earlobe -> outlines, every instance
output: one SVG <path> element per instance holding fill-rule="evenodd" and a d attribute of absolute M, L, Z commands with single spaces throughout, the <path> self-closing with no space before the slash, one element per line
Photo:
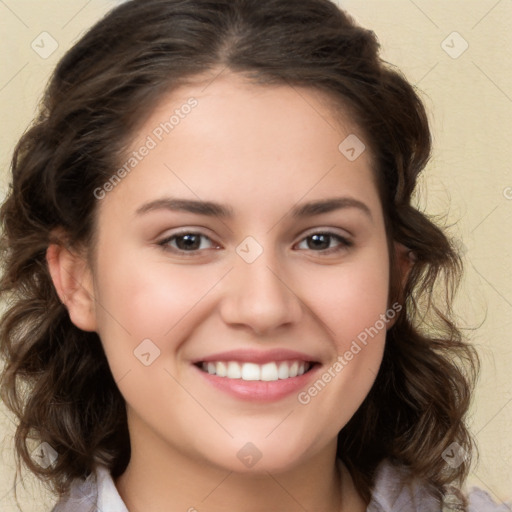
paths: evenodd
<path fill-rule="evenodd" d="M 81 256 L 69 250 L 61 244 L 50 244 L 46 252 L 46 259 L 51 277 L 59 298 L 66 307 L 73 324 L 84 331 L 96 331 L 96 325 L 95 304 L 92 277 L 87 261 Z"/>

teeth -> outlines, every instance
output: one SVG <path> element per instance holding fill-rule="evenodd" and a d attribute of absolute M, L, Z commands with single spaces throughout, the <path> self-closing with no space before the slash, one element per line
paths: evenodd
<path fill-rule="evenodd" d="M 220 361 L 218 362 L 212 362 L 202 363 L 202 370 L 210 374 L 233 379 L 241 379 L 247 381 L 271 381 L 282 380 L 302 375 L 310 368 L 310 364 L 303 361 L 294 361 L 272 362 L 261 365 L 254 363 L 239 363 L 235 361 L 226 362 Z"/>
<path fill-rule="evenodd" d="M 290 377 L 290 369 L 287 363 L 285 362 L 279 363 L 278 374 L 279 379 L 285 379 L 289 377 Z"/>
<path fill-rule="evenodd" d="M 227 371 L 227 377 L 231 379 L 238 379 L 242 378 L 242 373 L 241 368 L 239 364 L 235 362 L 228 362 Z"/>
<path fill-rule="evenodd" d="M 261 373 L 259 365 L 252 363 L 246 363 L 242 365 L 242 380 L 251 381 L 260 380 L 260 375 Z"/>
<path fill-rule="evenodd" d="M 261 370 L 261 380 L 264 381 L 274 381 L 278 380 L 279 377 L 276 363 L 273 362 L 262 365 Z"/>
<path fill-rule="evenodd" d="M 216 375 L 218 375 L 220 377 L 226 377 L 227 375 L 227 365 L 223 362 L 219 362 L 213 365 L 217 367 L 216 368 Z"/>

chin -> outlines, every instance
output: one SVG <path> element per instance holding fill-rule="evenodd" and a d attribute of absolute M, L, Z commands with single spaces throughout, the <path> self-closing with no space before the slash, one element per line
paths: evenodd
<path fill-rule="evenodd" d="M 207 454 L 203 452 L 203 457 L 210 460 L 213 464 L 227 471 L 244 474 L 265 475 L 269 473 L 275 474 L 288 472 L 301 464 L 308 457 L 308 453 L 314 453 L 314 448 L 305 446 L 304 438 L 294 440 L 289 438 L 286 442 L 286 435 L 276 436 L 274 440 L 270 438 L 275 434 L 271 434 L 267 439 L 263 436 L 252 438 L 248 435 L 237 437 L 222 447 L 218 446 L 212 447 L 212 451 Z M 296 433 L 301 433 L 299 428 Z"/>

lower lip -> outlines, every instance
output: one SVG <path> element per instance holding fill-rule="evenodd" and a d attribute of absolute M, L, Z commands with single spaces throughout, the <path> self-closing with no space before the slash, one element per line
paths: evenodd
<path fill-rule="evenodd" d="M 196 370 L 206 379 L 208 383 L 236 398 L 251 401 L 269 402 L 278 400 L 298 392 L 305 387 L 318 370 L 320 365 L 315 365 L 307 372 L 300 376 L 274 381 L 247 381 L 240 379 L 232 379 L 225 377 L 220 377 L 205 372 L 193 365 Z"/>

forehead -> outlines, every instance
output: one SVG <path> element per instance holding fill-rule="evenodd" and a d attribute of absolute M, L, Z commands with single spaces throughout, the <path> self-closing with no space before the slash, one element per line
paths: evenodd
<path fill-rule="evenodd" d="M 190 113 L 194 114 L 192 119 L 200 117 L 204 120 L 208 117 L 218 116 L 215 133 L 235 127 L 243 127 L 253 135 L 262 137 L 266 134 L 271 138 L 273 133 L 279 132 L 281 142 L 285 142 L 287 134 L 294 135 L 299 129 L 302 133 L 310 135 L 313 130 L 319 132 L 319 136 L 328 132 L 336 133 L 340 136 L 357 128 L 353 113 L 349 111 L 351 107 L 340 98 L 335 98 L 333 94 L 316 88 L 282 83 L 272 85 L 257 83 L 240 74 L 229 72 L 216 76 L 196 77 L 162 97 L 137 132 L 138 137 L 143 136 L 152 131 L 159 140 L 171 133 L 161 125 L 171 120 L 173 133 L 183 132 L 190 123 L 180 123 Z M 211 124 L 204 124 L 204 130 L 210 137 L 214 134 Z M 187 105 L 193 99 L 199 108 L 189 109 Z M 194 131 L 200 135 L 200 126 L 192 122 Z M 292 126 L 294 122 L 300 122 L 300 125 Z"/>
<path fill-rule="evenodd" d="M 227 74 L 182 85 L 162 98 L 137 129 L 123 163 L 128 175 L 110 196 L 129 196 L 150 199 L 161 191 L 173 191 L 173 195 L 233 202 L 239 196 L 242 204 L 246 199 L 260 201 L 260 207 L 276 205 L 275 200 L 294 203 L 307 194 L 311 200 L 315 195 L 347 190 L 376 197 L 370 151 L 366 149 L 361 132 L 355 123 L 328 94 L 316 89 L 286 85 L 262 85 L 252 83 L 240 75 Z"/>

